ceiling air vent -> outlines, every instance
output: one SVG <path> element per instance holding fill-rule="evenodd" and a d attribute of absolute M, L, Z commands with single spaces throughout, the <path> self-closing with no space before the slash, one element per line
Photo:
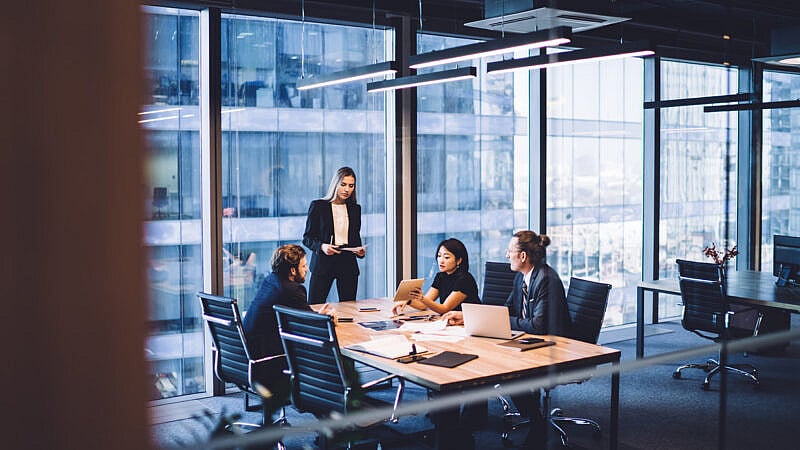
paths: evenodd
<path fill-rule="evenodd" d="M 630 18 L 616 17 L 562 10 L 544 7 L 471 22 L 464 24 L 468 26 L 496 31 L 505 31 L 519 33 L 529 33 L 535 31 L 553 28 L 560 26 L 567 26 L 571 28 L 573 33 L 584 31 L 625 21 Z"/>

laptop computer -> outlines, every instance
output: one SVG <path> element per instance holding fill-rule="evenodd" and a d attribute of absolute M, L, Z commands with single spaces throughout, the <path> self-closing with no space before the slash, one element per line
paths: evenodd
<path fill-rule="evenodd" d="M 508 308 L 504 306 L 466 303 L 462 303 L 461 306 L 463 315 L 465 334 L 469 336 L 476 336 L 503 339 L 514 339 L 525 333 L 522 331 L 511 331 Z"/>

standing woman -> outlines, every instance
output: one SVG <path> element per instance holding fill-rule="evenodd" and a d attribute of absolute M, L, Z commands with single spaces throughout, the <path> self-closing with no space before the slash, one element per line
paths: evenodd
<path fill-rule="evenodd" d="M 355 300 L 357 288 L 359 271 L 356 257 L 363 258 L 366 253 L 366 248 L 362 246 L 360 234 L 361 220 L 361 208 L 356 201 L 356 175 L 351 167 L 342 167 L 334 174 L 325 197 L 312 201 L 309 208 L 303 240 L 304 245 L 311 250 L 310 269 L 311 273 L 308 300 L 311 305 L 325 303 L 333 281 L 336 280 L 338 294 L 340 301 Z"/>

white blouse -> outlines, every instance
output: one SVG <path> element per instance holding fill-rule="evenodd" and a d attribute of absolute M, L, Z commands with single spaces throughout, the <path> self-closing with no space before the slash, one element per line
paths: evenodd
<path fill-rule="evenodd" d="M 347 208 L 346 204 L 335 204 L 331 203 L 334 229 L 334 245 L 343 245 L 348 244 L 348 238 L 349 218 L 347 212 Z"/>

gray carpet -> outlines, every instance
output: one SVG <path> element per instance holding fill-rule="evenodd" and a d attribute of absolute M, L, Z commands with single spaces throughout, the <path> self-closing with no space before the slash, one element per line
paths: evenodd
<path fill-rule="evenodd" d="M 718 382 L 713 380 L 710 392 L 700 388 L 705 373 L 699 370 L 687 371 L 680 380 L 672 379 L 673 368 L 686 361 L 675 361 L 621 374 L 620 391 L 620 449 L 718 449 L 717 430 L 719 401 Z M 758 367 L 762 385 L 756 390 L 743 378 L 729 376 L 727 449 L 795 449 L 800 438 L 800 429 L 796 425 L 800 411 L 800 343 L 796 339 L 785 351 L 768 354 L 731 355 L 732 362 L 747 362 Z M 585 383 L 561 386 L 554 390 L 553 406 L 561 407 L 565 413 L 595 419 L 607 431 L 609 424 L 610 377 L 595 377 Z M 206 441 L 209 429 L 198 419 L 171 420 L 170 415 L 162 413 L 151 428 L 153 443 L 159 447 L 190 447 Z M 398 424 L 383 427 L 375 434 L 386 449 L 420 449 L 431 448 L 426 436 L 432 425 L 425 415 L 402 417 Z M 678 323 L 667 322 L 657 325 L 658 331 L 646 338 L 646 354 L 651 355 L 675 351 L 708 344 L 705 340 L 683 330 Z M 500 439 L 502 411 L 496 399 L 489 399 L 489 421 L 474 434 L 477 449 L 504 448 L 504 442 Z M 217 417 L 220 412 L 240 412 L 242 407 L 241 393 L 188 403 L 190 408 L 209 409 Z M 588 427 L 569 427 L 572 449 L 608 449 L 607 432 L 599 439 L 594 439 Z M 288 438 L 285 443 L 289 449 L 315 448 L 313 434 Z M 606 344 L 622 351 L 622 362 L 634 360 L 635 341 L 627 340 Z M 312 415 L 298 413 L 289 407 L 287 414 L 292 425 L 314 422 Z M 404 397 L 406 401 L 426 399 L 425 390 L 409 384 Z M 526 429 L 512 433 L 511 448 L 522 443 Z M 560 448 L 558 436 L 551 432 L 550 448 Z M 246 413 L 245 418 L 250 421 L 258 421 L 258 413 Z M 794 317 L 794 328 L 800 326 L 798 319 Z M 691 361 L 703 362 L 703 357 Z"/>

